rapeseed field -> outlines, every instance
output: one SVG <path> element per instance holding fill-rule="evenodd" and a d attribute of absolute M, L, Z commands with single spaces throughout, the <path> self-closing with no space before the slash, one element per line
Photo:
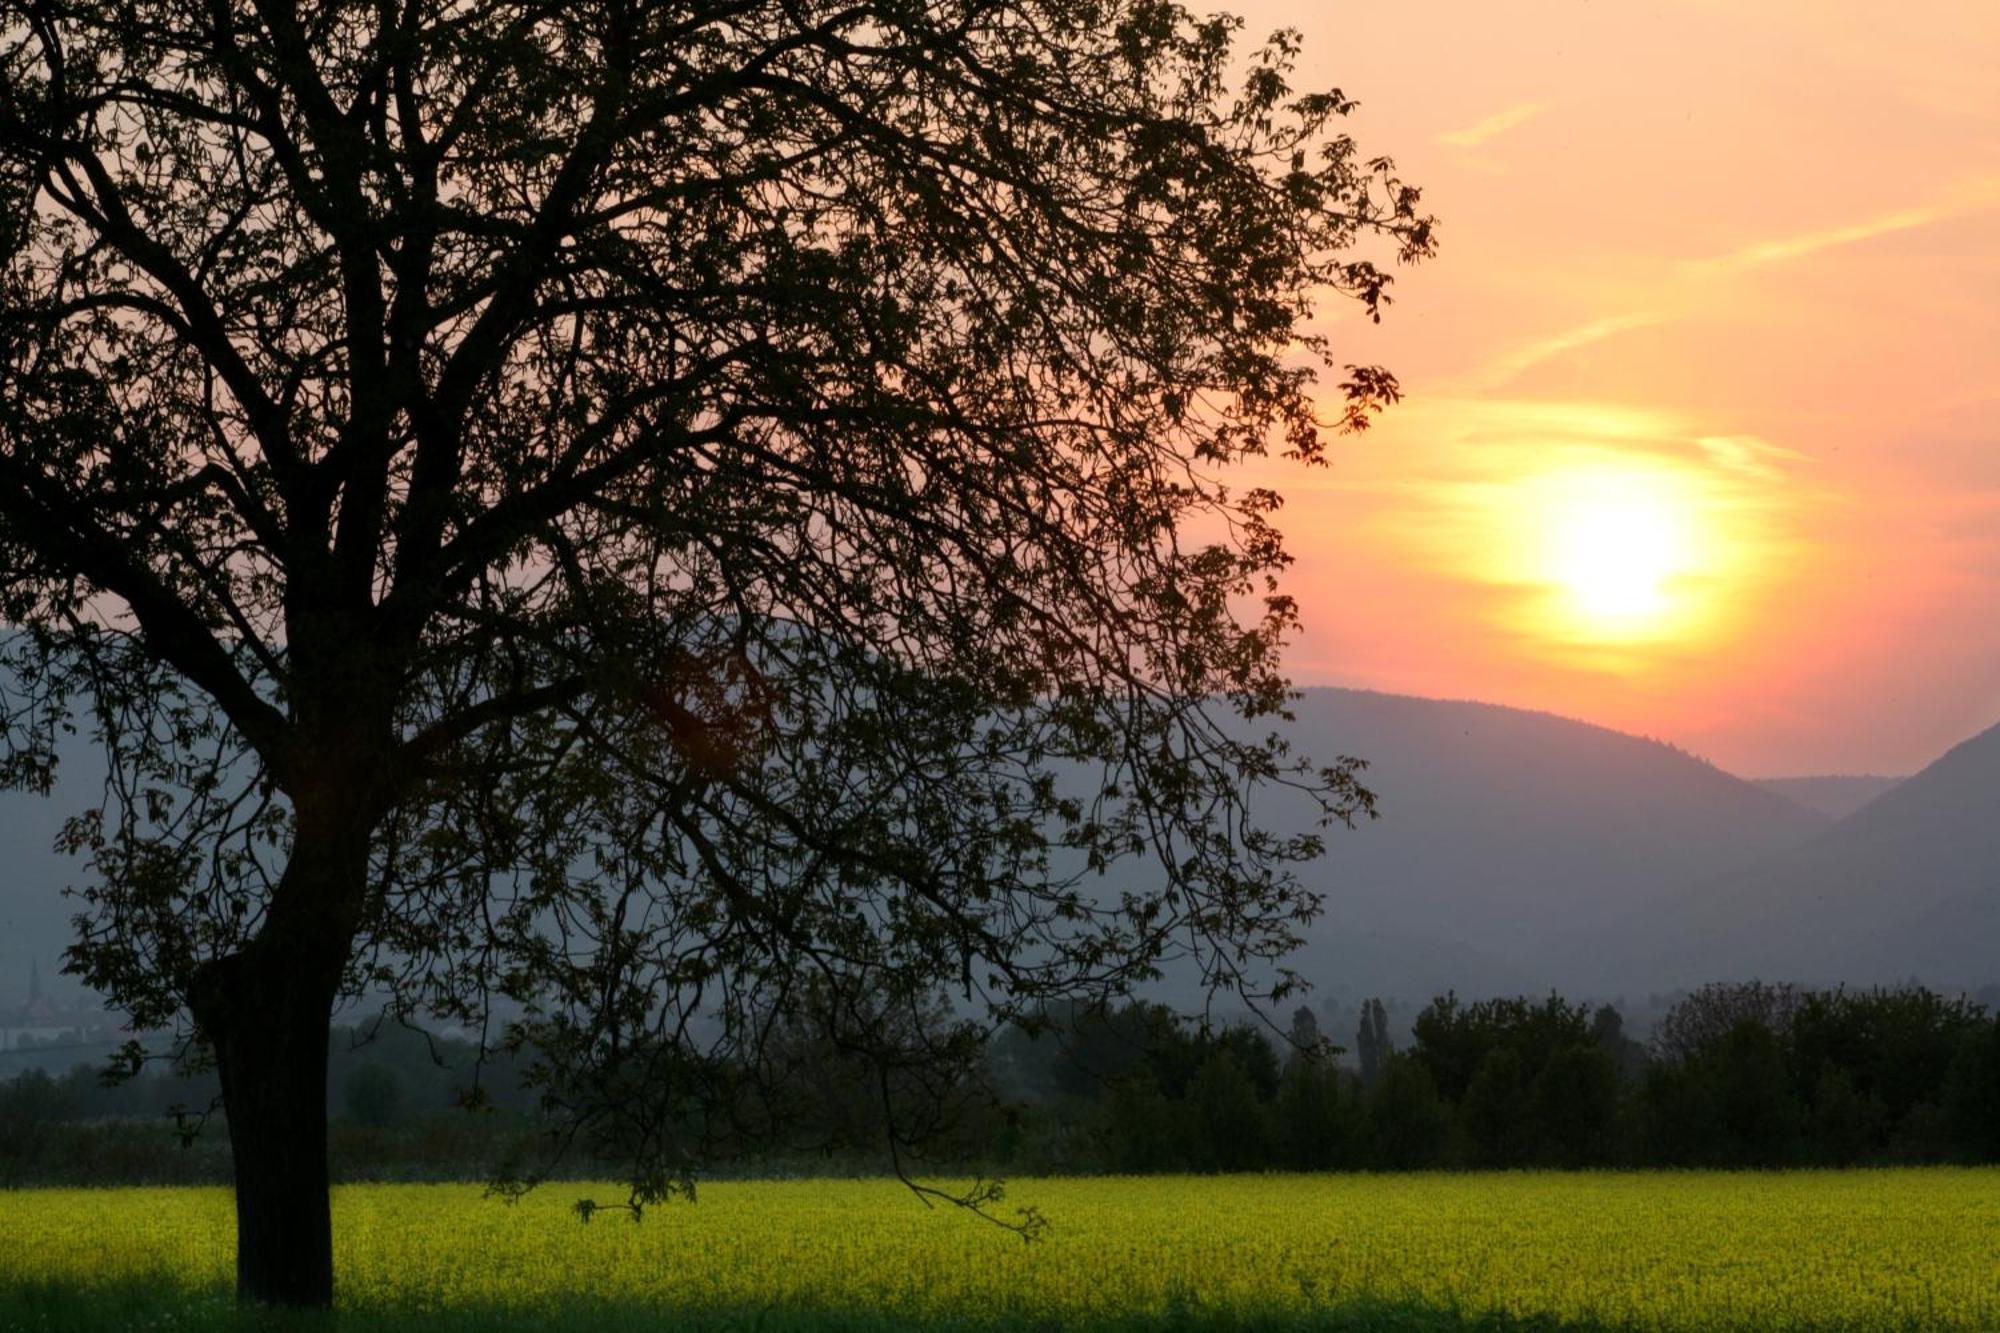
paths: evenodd
<path fill-rule="evenodd" d="M 637 1314 L 710 1326 L 785 1326 L 822 1316 L 843 1326 L 1094 1328 L 1144 1321 L 1355 1326 L 1343 1310 L 1435 1310 L 1480 1323 L 1655 1329 L 2000 1329 L 2000 1169 L 1833 1172 L 1174 1177 L 1014 1181 L 1006 1205 L 1034 1205 L 1051 1225 L 1034 1245 L 954 1209 L 928 1209 L 895 1182 L 872 1180 L 720 1182 L 703 1186 L 698 1202 L 579 1223 L 571 1205 L 606 1188 L 549 1186 L 510 1206 L 470 1186 L 359 1185 L 338 1190 L 334 1201 L 342 1309 L 350 1320 L 546 1320 L 608 1311 L 622 1328 Z M 86 1296 L 94 1288 L 142 1291 L 172 1328 L 175 1303 L 219 1309 L 233 1272 L 230 1204 L 226 1190 L 117 1190 L 0 1193 L 0 1287 Z"/>

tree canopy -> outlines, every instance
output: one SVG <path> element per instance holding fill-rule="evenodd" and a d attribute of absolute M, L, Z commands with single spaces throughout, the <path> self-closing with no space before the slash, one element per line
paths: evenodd
<path fill-rule="evenodd" d="M 1179 959 L 1216 985 L 1252 988 L 1318 906 L 1289 873 L 1319 842 L 1260 831 L 1249 805 L 1259 787 L 1294 786 L 1336 821 L 1368 807 L 1352 760 L 1315 767 L 1265 731 L 1287 699 L 1278 653 L 1295 620 L 1271 491 L 1229 487 L 1225 464 L 1273 451 L 1310 463 L 1398 392 L 1387 371 L 1339 363 L 1310 320 L 1329 296 L 1385 304 L 1389 261 L 1429 254 L 1434 233 L 1415 192 L 1338 130 L 1347 97 L 1291 90 L 1295 36 L 1239 49 L 1236 23 L 1149 0 L 733 0 L 729 3 L 8 0 L 0 27 L 0 566 L 6 781 L 46 789 L 57 737 L 74 727 L 102 742 L 113 777 L 65 838 L 89 863 L 69 966 L 149 1027 L 181 1023 L 218 1062 L 237 1167 L 242 1290 L 271 1300 L 326 1301 L 323 1035 L 338 998 L 373 990 L 407 1011 L 460 1020 L 533 1047 L 552 1113 L 633 1159 L 639 1201 L 685 1177 L 774 1029 L 817 1022 L 883 1070 L 916 1071 L 1054 1000 L 1115 996 Z"/>

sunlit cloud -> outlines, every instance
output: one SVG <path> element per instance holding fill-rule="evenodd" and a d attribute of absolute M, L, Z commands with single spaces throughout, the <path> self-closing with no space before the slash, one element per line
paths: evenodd
<path fill-rule="evenodd" d="M 1729 253 L 1688 262 L 1687 271 L 1702 274 L 1730 274 L 1793 260 L 1822 251 L 1852 245 L 1886 235 L 1917 229 L 2000 205 L 2000 176 L 1982 176 L 1963 181 L 1930 202 L 1884 213 L 1860 221 L 1747 245 Z"/>
<path fill-rule="evenodd" d="M 1498 111 L 1465 128 L 1437 135 L 1437 142 L 1447 146 L 1462 149 L 1476 148 L 1532 119 L 1549 106 L 1545 100 L 1521 103 Z"/>

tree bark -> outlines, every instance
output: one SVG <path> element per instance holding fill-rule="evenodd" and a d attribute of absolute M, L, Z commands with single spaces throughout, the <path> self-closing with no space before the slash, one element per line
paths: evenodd
<path fill-rule="evenodd" d="M 241 1302 L 328 1309 L 334 1293 L 327 1143 L 327 1064 L 331 1011 L 339 973 L 254 947 L 205 967 L 196 1015 L 216 1054 L 233 1158 L 237 1225 L 237 1293 Z"/>

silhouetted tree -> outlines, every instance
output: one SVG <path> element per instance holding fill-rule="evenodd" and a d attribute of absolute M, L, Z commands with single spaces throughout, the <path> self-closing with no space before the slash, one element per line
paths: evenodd
<path fill-rule="evenodd" d="M 1233 24 L 1148 0 L 682 6 L 600 0 L 455 6 L 169 0 L 157 4 L 6 1 L 0 17 L 0 568 L 2 781 L 48 790 L 56 735 L 76 724 L 103 743 L 115 780 L 65 836 L 93 870 L 69 967 L 150 1027 L 186 1018 L 217 1059 L 235 1160 L 239 1291 L 263 1301 L 331 1302 L 324 1052 L 336 997 L 386 990 L 395 1010 L 481 1024 L 497 995 L 522 1007 L 509 1033 L 569 1142 L 634 1152 L 633 1205 L 672 1194 L 701 1160 L 689 1113 L 758 1061 L 760 1026 L 810 973 L 875 997 L 862 1022 L 955 987 L 965 1022 L 995 1027 L 1056 998 L 1111 998 L 1177 955 L 1219 987 L 1281 957 L 1318 904 L 1286 871 L 1319 847 L 1244 822 L 1255 788 L 1290 784 L 1333 821 L 1367 807 L 1350 763 L 1319 770 L 1223 722 L 1282 710 L 1278 649 L 1295 622 L 1269 490 L 1222 488 L 1219 466 L 1271 448 L 1309 461 L 1397 393 L 1388 374 L 1355 366 L 1331 393 L 1312 384 L 1329 351 L 1306 323 L 1329 294 L 1379 309 L 1388 278 L 1355 242 L 1414 259 L 1432 245 L 1415 193 L 1333 127 L 1352 102 L 1289 89 L 1295 38 L 1238 53 Z M 964 1051 L 954 1032 L 928 1053 L 879 1028 L 847 1039 L 886 1066 Z M 1152 871 L 1098 896 L 1099 873 L 1142 854 Z"/>

